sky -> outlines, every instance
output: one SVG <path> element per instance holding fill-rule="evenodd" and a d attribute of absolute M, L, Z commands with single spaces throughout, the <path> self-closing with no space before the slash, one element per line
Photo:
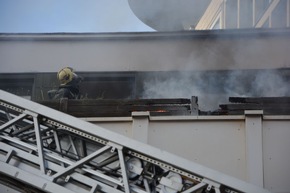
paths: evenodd
<path fill-rule="evenodd" d="M 154 30 L 139 20 L 134 14 L 130 8 L 127 0 L 0 0 L 0 33 L 47 33 L 70 32 L 81 33 L 85 32 L 92 33 L 117 32 L 137 32 L 154 31 Z"/>

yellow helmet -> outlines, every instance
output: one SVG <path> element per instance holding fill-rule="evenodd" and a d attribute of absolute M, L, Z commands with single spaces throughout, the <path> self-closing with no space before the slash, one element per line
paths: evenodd
<path fill-rule="evenodd" d="M 57 73 L 57 78 L 60 82 L 63 86 L 64 85 L 72 81 L 74 76 L 74 73 L 72 68 L 70 67 L 66 67 L 62 69 Z"/>

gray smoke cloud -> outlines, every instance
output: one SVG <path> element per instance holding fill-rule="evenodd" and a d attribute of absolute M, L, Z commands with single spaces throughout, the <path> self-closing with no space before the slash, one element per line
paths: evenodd
<path fill-rule="evenodd" d="M 252 82 L 251 87 L 253 90 L 252 94 L 253 93 L 254 93 L 258 96 L 274 97 L 285 96 L 289 96 L 290 92 L 289 81 L 287 81 L 286 77 L 284 77 L 282 73 L 278 71 L 273 70 L 271 71 L 267 70 L 269 71 L 260 72 L 256 75 L 255 80 Z"/>
<path fill-rule="evenodd" d="M 145 80 L 143 89 L 142 98 L 191 98 L 191 96 L 197 96 L 200 109 L 203 110 L 214 110 L 218 108 L 219 104 L 228 103 L 228 97 L 281 97 L 290 95 L 289 81 L 283 75 L 283 70 L 236 70 L 232 71 L 191 72 L 193 73 L 179 72 L 171 73 L 167 76 L 165 72 L 163 76 L 157 73 L 156 76 L 148 76 Z"/>

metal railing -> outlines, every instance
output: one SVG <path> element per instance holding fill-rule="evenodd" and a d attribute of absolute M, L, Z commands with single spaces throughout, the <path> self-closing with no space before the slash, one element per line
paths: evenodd
<path fill-rule="evenodd" d="M 209 4 L 206 10 L 197 24 L 194 29 L 197 30 L 221 29 L 225 29 L 254 28 L 284 28 L 290 26 L 290 0 L 226 0 L 212 0 Z"/>

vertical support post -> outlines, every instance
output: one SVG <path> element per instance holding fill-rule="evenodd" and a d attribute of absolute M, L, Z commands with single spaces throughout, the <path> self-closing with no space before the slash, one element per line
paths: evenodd
<path fill-rule="evenodd" d="M 54 138 L 56 146 L 56 150 L 60 152 L 61 153 L 62 153 L 61 146 L 58 136 L 57 131 L 53 131 Z M 65 167 L 64 166 L 64 163 L 62 162 L 61 161 L 61 166 Z"/>
<path fill-rule="evenodd" d="M 271 28 L 272 28 L 272 13 L 270 13 L 268 21 L 268 27 Z"/>
<path fill-rule="evenodd" d="M 247 178 L 249 182 L 258 186 L 263 187 L 264 187 L 264 182 L 263 161 L 263 149 L 262 128 L 262 119 L 263 111 L 261 110 L 248 110 L 250 111 L 245 111 L 245 120 L 246 148 Z"/>
<path fill-rule="evenodd" d="M 256 23 L 256 0 L 253 0 L 252 5 L 252 26 L 255 27 Z"/>
<path fill-rule="evenodd" d="M 42 141 L 40 129 L 38 121 L 38 115 L 33 113 L 33 118 L 35 130 L 36 139 L 37 143 L 38 154 L 39 160 L 40 169 L 43 174 L 45 174 L 45 164 L 43 152 L 43 143 Z"/>
<path fill-rule="evenodd" d="M 240 0 L 237 0 L 237 27 L 239 30 L 240 26 L 240 8 L 241 10 L 240 4 Z"/>
<path fill-rule="evenodd" d="M 226 16 L 227 12 L 226 14 L 227 9 L 226 8 L 227 0 L 224 0 L 223 2 L 222 11 L 221 9 L 222 14 L 221 19 L 222 17 L 221 22 L 221 29 L 226 29 Z"/>
<path fill-rule="evenodd" d="M 135 139 L 139 141 L 144 143 L 148 143 L 148 132 L 149 118 L 150 114 L 147 110 L 146 112 L 133 112 L 132 115 L 133 120 L 132 129 L 132 135 L 133 139 Z"/>
<path fill-rule="evenodd" d="M 199 113 L 198 101 L 198 97 L 196 96 L 192 96 L 191 99 L 191 115 L 198 115 Z"/>
<path fill-rule="evenodd" d="M 289 27 L 290 25 L 290 0 L 287 0 L 287 4 L 286 7 L 287 5 L 286 10 L 287 10 L 286 17 L 287 17 L 286 20 L 286 27 Z"/>
<path fill-rule="evenodd" d="M 131 191 L 130 192 L 129 181 L 127 171 L 128 171 L 126 166 L 124 156 L 122 150 L 122 148 L 118 148 L 118 152 L 120 163 L 121 168 L 122 172 L 123 182 L 125 190 L 126 193 L 130 193 Z"/>
<path fill-rule="evenodd" d="M 87 150 L 86 141 L 85 140 L 81 140 L 80 143 L 80 149 L 79 147 L 80 153 L 79 152 L 80 156 L 81 157 L 86 157 L 87 155 Z"/>
<path fill-rule="evenodd" d="M 60 152 L 61 154 L 62 152 L 60 142 L 58 136 L 57 131 L 53 131 L 54 138 L 56 145 L 56 150 Z"/>
<path fill-rule="evenodd" d="M 107 145 L 112 147 L 111 152 L 117 151 L 119 159 L 121 171 L 122 176 L 123 180 L 123 184 L 125 191 L 125 193 L 131 193 L 130 187 L 129 184 L 128 171 L 127 166 L 125 162 L 125 158 L 123 152 L 123 146 L 115 143 L 113 142 L 108 142 L 108 144 Z"/>

